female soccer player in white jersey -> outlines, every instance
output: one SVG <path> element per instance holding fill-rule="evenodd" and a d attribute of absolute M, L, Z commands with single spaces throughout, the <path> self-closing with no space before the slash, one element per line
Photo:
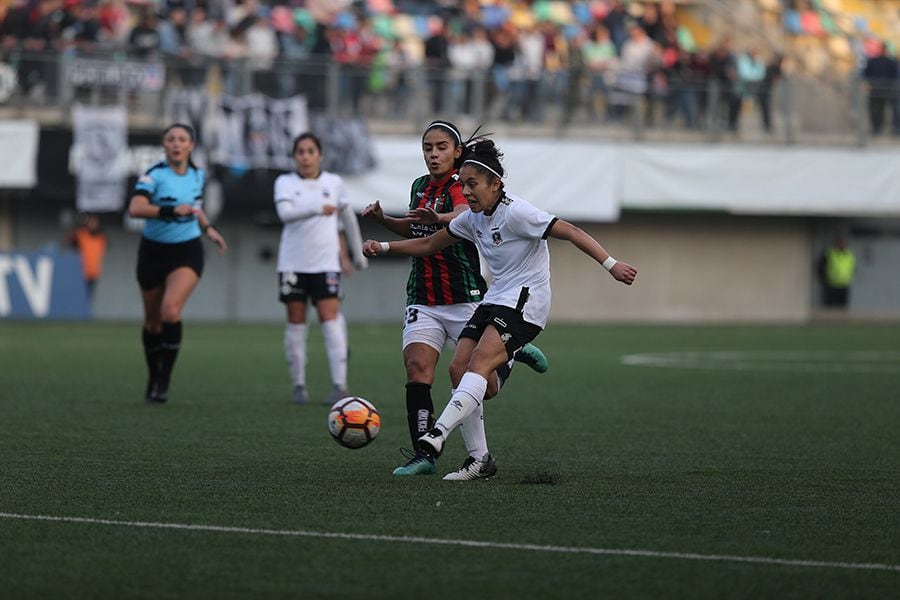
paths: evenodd
<path fill-rule="evenodd" d="M 347 395 L 347 367 L 348 345 L 346 326 L 340 310 L 342 272 L 349 272 L 345 249 L 352 248 L 354 266 L 362 270 L 368 264 L 361 251 L 361 236 L 356 216 L 349 206 L 343 181 L 338 175 L 321 170 L 322 153 L 320 140 L 314 134 L 306 132 L 295 138 L 292 153 L 297 170 L 279 176 L 274 182 L 274 200 L 277 214 L 284 224 L 278 254 L 279 300 L 286 305 L 287 321 L 284 338 L 284 345 L 293 385 L 293 400 L 300 405 L 310 401 L 306 387 L 307 339 L 306 311 L 309 299 L 315 305 L 325 342 L 332 380 L 332 389 L 323 402 L 330 405 Z M 345 246 L 341 234 L 341 221 L 349 243 Z"/>
<path fill-rule="evenodd" d="M 421 436 L 434 426 L 434 415 L 431 388 L 440 354 L 448 341 L 456 343 L 465 324 L 470 319 L 487 288 L 481 273 L 478 251 L 473 243 L 464 242 L 449 248 L 413 258 L 407 286 L 407 306 L 403 329 L 403 358 L 407 373 L 406 394 L 407 420 L 413 447 Z M 378 201 L 369 205 L 361 214 L 378 222 L 394 233 L 405 238 L 424 238 L 444 229 L 451 220 L 468 209 L 458 178 L 457 168 L 463 159 L 466 146 L 457 127 L 452 122 L 437 120 L 427 126 L 422 137 L 422 150 L 428 173 L 414 180 L 410 191 L 409 212 L 402 218 L 385 216 Z M 488 451 L 482 413 L 479 407 L 463 424 L 462 433 L 470 457 L 493 470 L 493 460 Z M 394 469 L 393 474 L 399 476 L 433 474 L 436 468 L 434 455 L 422 452 L 408 454 L 407 463 Z M 538 348 L 529 345 L 516 358 L 539 372 L 547 370 L 546 359 Z M 498 392 L 500 380 L 493 376 L 489 380 L 488 397 Z M 503 363 L 500 376 L 507 378 L 509 366 Z M 462 476 L 470 473 L 465 464 L 458 473 Z"/>
<path fill-rule="evenodd" d="M 364 248 L 367 256 L 391 253 L 412 256 L 426 256 L 464 239 L 473 242 L 487 262 L 493 280 L 482 302 L 462 332 L 450 367 L 452 379 L 459 382 L 449 402 L 432 429 L 418 440 L 417 449 L 436 457 L 441 454 L 446 437 L 483 404 L 490 374 L 511 358 L 517 350 L 534 339 L 546 325 L 551 300 L 548 237 L 566 240 L 599 263 L 618 281 L 630 285 L 636 277 L 636 268 L 612 258 L 600 244 L 578 227 L 552 216 L 519 197 L 506 192 L 503 185 L 502 155 L 490 139 L 480 139 L 473 144 L 459 170 L 462 192 L 470 209 L 454 218 L 448 226 L 429 237 L 391 242 L 366 241 Z M 470 470 L 489 467 L 475 463 Z"/>
<path fill-rule="evenodd" d="M 138 252 L 137 277 L 140 286 L 144 310 L 142 338 L 149 374 L 145 397 L 147 403 L 163 403 L 167 401 L 170 381 L 182 338 L 181 312 L 202 275 L 204 260 L 201 236 L 205 233 L 218 247 L 221 255 L 227 247 L 224 239 L 211 225 L 200 205 L 203 196 L 204 172 L 196 167 L 191 160 L 194 141 L 193 128 L 182 124 L 173 124 L 163 132 L 164 160 L 154 165 L 139 178 L 129 205 L 130 217 L 146 219 Z"/>

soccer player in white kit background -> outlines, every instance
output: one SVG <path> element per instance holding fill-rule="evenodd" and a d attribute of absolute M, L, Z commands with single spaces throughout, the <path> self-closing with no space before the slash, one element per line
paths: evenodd
<path fill-rule="evenodd" d="M 446 437 L 483 403 L 487 386 L 487 377 L 524 345 L 532 341 L 545 327 L 549 314 L 551 297 L 548 237 L 566 240 L 599 263 L 618 281 L 631 286 L 637 274 L 636 269 L 627 263 L 616 261 L 599 243 L 580 228 L 539 209 L 520 197 L 506 192 L 503 185 L 502 155 L 491 139 L 481 139 L 474 144 L 459 170 L 462 192 L 471 210 L 454 218 L 447 227 L 428 237 L 390 242 L 365 241 L 365 255 L 371 257 L 388 253 L 410 256 L 428 255 L 462 240 L 474 242 L 488 266 L 493 279 L 483 301 L 462 332 L 450 368 L 455 391 L 432 430 L 419 438 L 418 449 L 436 457 L 441 454 Z"/>
<path fill-rule="evenodd" d="M 329 405 L 348 395 L 347 384 L 347 365 L 348 345 L 346 324 L 340 311 L 342 274 L 352 270 L 347 263 L 347 247 L 353 253 L 352 262 L 357 269 L 366 268 L 367 260 L 361 251 L 362 241 L 356 216 L 349 205 L 343 181 L 338 175 L 321 170 L 322 153 L 320 140 L 313 134 L 306 132 L 295 138 L 292 154 L 296 164 L 296 172 L 282 174 L 274 182 L 274 202 L 279 219 L 284 223 L 278 252 L 279 300 L 286 305 L 287 321 L 284 337 L 284 345 L 293 385 L 293 401 L 305 405 L 309 400 L 306 382 L 307 346 L 308 331 L 306 321 L 307 304 L 310 300 L 315 305 L 325 342 L 332 380 L 331 391 L 322 402 Z M 341 239 L 342 225 L 346 243 Z"/>

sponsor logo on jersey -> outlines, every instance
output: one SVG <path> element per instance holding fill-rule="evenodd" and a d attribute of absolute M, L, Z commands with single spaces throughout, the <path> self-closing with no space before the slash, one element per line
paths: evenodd
<path fill-rule="evenodd" d="M 139 177 L 138 182 L 140 183 L 149 184 L 153 184 L 154 180 L 153 179 L 150 175 L 144 174 Z"/>

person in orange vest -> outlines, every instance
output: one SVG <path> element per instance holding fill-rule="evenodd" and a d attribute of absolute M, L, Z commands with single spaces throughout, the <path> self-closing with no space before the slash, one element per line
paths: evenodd
<path fill-rule="evenodd" d="M 849 296 L 854 274 L 856 261 L 854 253 L 849 249 L 846 236 L 838 233 L 833 243 L 822 255 L 819 266 L 819 274 L 824 288 L 824 303 L 825 307 L 845 309 L 849 303 Z"/>
<path fill-rule="evenodd" d="M 103 263 L 108 243 L 107 236 L 103 230 L 101 220 L 97 214 L 85 214 L 80 225 L 70 234 L 69 241 L 72 246 L 78 249 L 82 262 L 83 274 L 87 287 L 89 300 L 93 300 L 96 284 L 102 275 Z"/>

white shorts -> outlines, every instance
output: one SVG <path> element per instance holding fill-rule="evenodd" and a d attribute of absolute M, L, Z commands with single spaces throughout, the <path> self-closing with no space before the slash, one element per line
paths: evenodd
<path fill-rule="evenodd" d="M 413 343 L 423 343 L 429 345 L 440 353 L 448 341 L 452 341 L 455 346 L 460 334 L 477 307 L 477 302 L 435 306 L 420 305 L 416 304 L 407 306 L 402 338 L 403 349 Z"/>

